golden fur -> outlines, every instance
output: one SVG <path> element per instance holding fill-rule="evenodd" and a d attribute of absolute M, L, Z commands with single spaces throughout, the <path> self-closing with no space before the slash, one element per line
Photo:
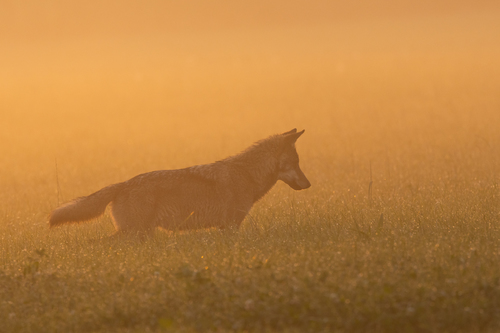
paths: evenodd
<path fill-rule="evenodd" d="M 127 181 L 108 186 L 88 196 L 78 198 L 55 209 L 50 215 L 49 226 L 53 227 L 68 223 L 87 221 L 103 214 L 108 204 L 111 203 L 111 213 L 117 232 L 147 232 L 159 227 L 169 230 L 178 230 L 214 227 L 223 228 L 231 226 L 239 226 L 255 202 L 267 193 L 279 179 L 298 190 L 310 187 L 310 183 L 300 169 L 298 156 L 295 147 L 295 142 L 304 131 L 298 132 L 294 130 L 259 141 L 241 153 L 213 163 L 189 167 L 184 169 L 155 171 L 139 175 Z"/>

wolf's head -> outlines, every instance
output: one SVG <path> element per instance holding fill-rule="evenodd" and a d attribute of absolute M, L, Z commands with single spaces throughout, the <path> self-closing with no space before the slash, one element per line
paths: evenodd
<path fill-rule="evenodd" d="M 305 130 L 299 132 L 295 129 L 281 134 L 283 141 L 283 149 L 279 159 L 279 168 L 278 179 L 283 181 L 295 190 L 300 190 L 309 188 L 311 185 L 299 166 L 299 158 L 295 147 L 295 143 L 299 137 L 303 134 Z"/>

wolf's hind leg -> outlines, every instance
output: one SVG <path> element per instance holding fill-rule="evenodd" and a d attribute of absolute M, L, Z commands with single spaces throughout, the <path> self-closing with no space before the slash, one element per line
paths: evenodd
<path fill-rule="evenodd" d="M 129 233 L 127 234 L 136 233 L 147 233 L 153 231 L 155 227 L 153 223 L 154 209 L 154 204 L 152 200 L 148 200 L 148 197 L 135 198 L 130 195 L 124 195 L 113 201 L 111 214 L 117 233 Z"/>

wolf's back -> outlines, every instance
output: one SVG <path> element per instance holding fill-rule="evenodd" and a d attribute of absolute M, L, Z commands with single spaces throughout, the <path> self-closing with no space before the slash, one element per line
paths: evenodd
<path fill-rule="evenodd" d="M 118 183 L 106 187 L 88 196 L 77 198 L 59 207 L 52 212 L 49 218 L 49 224 L 50 228 L 60 225 L 68 223 L 82 222 L 90 220 L 103 214 L 108 204 L 113 200 L 123 187 L 123 183 Z"/>

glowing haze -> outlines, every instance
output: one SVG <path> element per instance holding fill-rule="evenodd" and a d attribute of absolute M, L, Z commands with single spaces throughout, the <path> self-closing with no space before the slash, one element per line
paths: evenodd
<path fill-rule="evenodd" d="M 402 0 L 266 0 L 58 1 L 1 0 L 0 8 L 0 322 L 5 332 L 172 331 L 249 331 L 438 332 L 499 331 L 500 220 L 500 1 Z M 158 233 L 144 242 L 102 239 L 115 231 L 108 211 L 93 222 L 48 229 L 48 215 L 60 204 L 146 172 L 209 163 L 239 152 L 258 140 L 293 129 L 306 130 L 296 144 L 301 169 L 312 185 L 305 191 L 295 191 L 281 181 L 253 207 L 238 230 L 205 229 L 197 231 Z"/>
<path fill-rule="evenodd" d="M 4 2 L 0 14 L 0 118 L 1 180 L 5 205 L 13 192 L 23 191 L 31 201 L 48 191 L 47 210 L 56 203 L 55 185 L 57 161 L 60 185 L 65 200 L 141 172 L 208 162 L 236 153 L 255 140 L 296 127 L 307 130 L 298 150 L 303 150 L 304 166 L 320 182 L 327 184 L 357 161 L 365 169 L 371 160 L 381 173 L 387 173 L 391 158 L 406 159 L 409 165 L 418 166 L 423 155 L 475 142 L 498 142 L 500 76 L 499 72 L 500 10 L 492 1 L 421 1 L 406 5 L 388 0 L 384 1 L 271 1 L 236 2 L 232 1 L 150 1 L 146 3 L 130 1 L 79 1 Z"/>

